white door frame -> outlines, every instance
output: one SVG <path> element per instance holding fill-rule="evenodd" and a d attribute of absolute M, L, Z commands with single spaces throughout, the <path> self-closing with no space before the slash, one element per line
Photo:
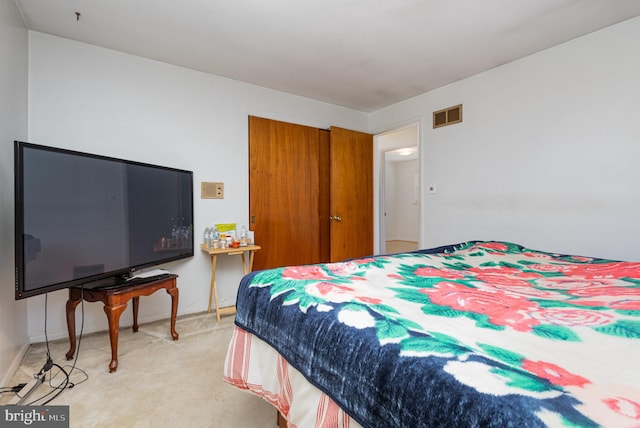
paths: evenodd
<path fill-rule="evenodd" d="M 404 146 L 394 147 L 381 147 L 379 137 L 396 132 L 402 129 L 412 127 L 417 127 L 417 139 L 416 144 L 418 151 L 418 157 L 417 164 L 418 174 L 417 193 L 419 217 L 418 222 L 418 246 L 422 249 L 423 221 L 422 223 L 424 209 L 421 195 L 422 159 L 423 155 L 422 140 L 422 119 L 417 119 L 412 121 L 378 133 L 374 134 L 374 211 L 374 252 L 380 254 L 385 252 L 385 238 L 386 234 L 385 221 L 385 153 Z"/>

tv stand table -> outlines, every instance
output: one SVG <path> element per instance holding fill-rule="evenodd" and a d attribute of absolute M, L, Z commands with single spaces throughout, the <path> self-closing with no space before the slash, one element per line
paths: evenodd
<path fill-rule="evenodd" d="M 171 274 L 158 279 L 151 279 L 147 281 L 128 284 L 116 288 L 96 289 L 88 289 L 77 287 L 69 288 L 69 298 L 66 304 L 66 315 L 70 344 L 70 348 L 66 355 L 67 360 L 72 359 L 76 349 L 75 318 L 75 309 L 82 299 L 89 302 L 104 302 L 104 310 L 108 321 L 111 350 L 111 360 L 109 364 L 109 372 L 116 372 L 118 364 L 118 346 L 119 320 L 120 316 L 125 309 L 129 300 L 133 299 L 133 331 L 138 332 L 138 325 L 137 321 L 140 296 L 148 296 L 160 289 L 166 289 L 167 293 L 171 295 L 171 313 L 170 330 L 173 340 L 178 340 L 179 335 L 175 330 L 175 324 L 178 305 L 179 291 L 177 287 L 177 275 Z"/>

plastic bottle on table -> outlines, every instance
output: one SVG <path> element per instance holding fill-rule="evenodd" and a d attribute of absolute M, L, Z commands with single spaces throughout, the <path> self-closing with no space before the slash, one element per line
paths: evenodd
<path fill-rule="evenodd" d="M 242 226 L 241 232 L 239 238 L 240 242 L 240 246 L 248 246 L 248 236 L 247 231 L 245 226 Z"/>
<path fill-rule="evenodd" d="M 206 227 L 203 234 L 203 243 L 205 248 L 209 248 L 210 247 L 211 239 L 211 231 L 209 227 Z"/>

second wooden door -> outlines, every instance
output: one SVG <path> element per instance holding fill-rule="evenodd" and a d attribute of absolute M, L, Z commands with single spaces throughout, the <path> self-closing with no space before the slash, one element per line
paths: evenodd
<path fill-rule="evenodd" d="M 330 261 L 339 261 L 351 258 L 367 256 L 372 254 L 373 247 L 373 139 L 371 135 L 355 131 L 334 127 L 330 128 L 330 165 L 329 169 L 330 183 L 329 199 L 330 213 Z"/>

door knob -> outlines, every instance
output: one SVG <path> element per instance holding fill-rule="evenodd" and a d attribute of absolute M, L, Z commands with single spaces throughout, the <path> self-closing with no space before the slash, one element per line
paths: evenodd
<path fill-rule="evenodd" d="M 341 222 L 342 220 L 343 219 L 339 216 L 330 216 L 329 218 L 331 223 L 331 221 L 334 221 Z"/>

